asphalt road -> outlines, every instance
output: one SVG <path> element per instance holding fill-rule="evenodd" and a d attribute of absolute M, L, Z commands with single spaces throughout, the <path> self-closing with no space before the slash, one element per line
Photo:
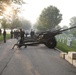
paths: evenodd
<path fill-rule="evenodd" d="M 15 44 L 16 40 L 12 39 L 13 40 L 8 40 L 7 43 L 1 43 L 0 46 L 0 75 L 76 75 L 76 67 L 74 67 L 74 66 L 70 64 L 65 60 L 60 57 L 60 52 L 56 50 L 52 49 L 49 49 L 43 45 L 33 46 L 28 46 L 26 49 L 23 47 L 19 49 L 18 50 L 15 46 L 15 49 L 11 50 L 12 46 Z"/>

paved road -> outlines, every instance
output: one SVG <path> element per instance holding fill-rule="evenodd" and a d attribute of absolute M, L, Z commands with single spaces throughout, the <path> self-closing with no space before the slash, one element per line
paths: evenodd
<path fill-rule="evenodd" d="M 8 40 L 7 43 L 4 43 L 0 44 L 0 75 L 76 75 L 76 68 L 70 64 L 65 60 L 61 58 L 60 58 L 59 54 L 60 54 L 57 50 L 49 49 L 43 45 L 35 46 L 28 46 L 26 49 L 22 47 L 21 49 L 14 48 L 16 49 L 12 50 L 11 49 L 12 47 L 16 41 L 17 40 L 12 39 L 14 40 Z"/>

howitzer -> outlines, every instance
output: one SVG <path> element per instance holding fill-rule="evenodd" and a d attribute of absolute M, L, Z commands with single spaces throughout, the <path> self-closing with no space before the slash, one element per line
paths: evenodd
<path fill-rule="evenodd" d="M 30 45 L 34 45 L 43 44 L 47 47 L 50 48 L 55 48 L 57 44 L 57 42 L 55 36 L 62 33 L 63 32 L 71 29 L 76 28 L 76 26 L 72 27 L 66 29 L 60 30 L 51 31 L 47 31 L 39 33 L 37 37 L 31 38 L 26 38 L 23 40 L 20 39 L 18 42 L 20 43 L 16 43 L 13 47 L 13 49 L 16 44 L 20 49 L 21 46 L 25 46 L 25 48 Z"/>

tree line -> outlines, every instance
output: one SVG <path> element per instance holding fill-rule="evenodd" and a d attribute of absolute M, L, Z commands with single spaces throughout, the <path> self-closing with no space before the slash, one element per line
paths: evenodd
<path fill-rule="evenodd" d="M 0 22 L 2 26 L 2 28 L 8 28 L 12 29 L 17 28 L 21 28 L 21 27 L 25 29 L 25 30 L 30 29 L 31 29 L 31 22 L 27 20 L 23 19 L 19 19 L 18 14 L 21 10 L 19 9 L 21 9 L 21 5 L 23 4 L 27 4 L 22 0 L 0 0 L 0 6 L 1 4 L 0 9 L 0 16 L 4 16 L 2 17 L 4 18 L 0 19 Z M 60 28 L 59 24 L 62 20 L 63 19 L 62 16 L 63 16 L 60 12 L 60 10 L 56 7 L 52 5 L 49 6 L 43 9 L 36 22 L 34 25 L 34 27 L 37 31 L 46 30 L 60 29 L 61 27 Z M 70 27 L 75 26 L 76 26 L 76 16 L 72 17 L 70 20 L 70 24 L 69 22 Z M 8 15 L 4 13 L 6 9 L 5 6 L 8 7 L 6 6 L 10 6 L 12 9 L 12 13 L 8 14 Z M 76 38 L 76 29 L 75 29 L 71 30 L 70 34 L 71 32 Z M 62 27 L 65 28 L 67 27 L 68 28 L 67 26 Z"/>

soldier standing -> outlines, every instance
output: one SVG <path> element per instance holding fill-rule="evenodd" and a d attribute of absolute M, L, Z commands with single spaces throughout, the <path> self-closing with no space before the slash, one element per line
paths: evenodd
<path fill-rule="evenodd" d="M 26 45 L 24 43 L 24 36 L 25 32 L 21 29 L 20 30 L 20 38 L 21 38 L 19 43 L 19 47 L 23 46 L 24 45 L 26 49 Z"/>
<path fill-rule="evenodd" d="M 31 37 L 32 38 L 33 38 L 35 34 L 35 33 L 32 29 L 30 33 Z"/>
<path fill-rule="evenodd" d="M 21 29 L 20 30 L 20 36 L 22 40 L 24 40 L 24 36 L 25 32 Z"/>
<path fill-rule="evenodd" d="M 13 33 L 12 29 L 10 33 L 11 35 L 11 40 L 13 37 Z"/>
<path fill-rule="evenodd" d="M 4 43 L 6 43 L 6 30 L 4 28 L 3 35 Z"/>
<path fill-rule="evenodd" d="M 2 32 L 2 31 L 0 28 L 0 36 Z"/>

